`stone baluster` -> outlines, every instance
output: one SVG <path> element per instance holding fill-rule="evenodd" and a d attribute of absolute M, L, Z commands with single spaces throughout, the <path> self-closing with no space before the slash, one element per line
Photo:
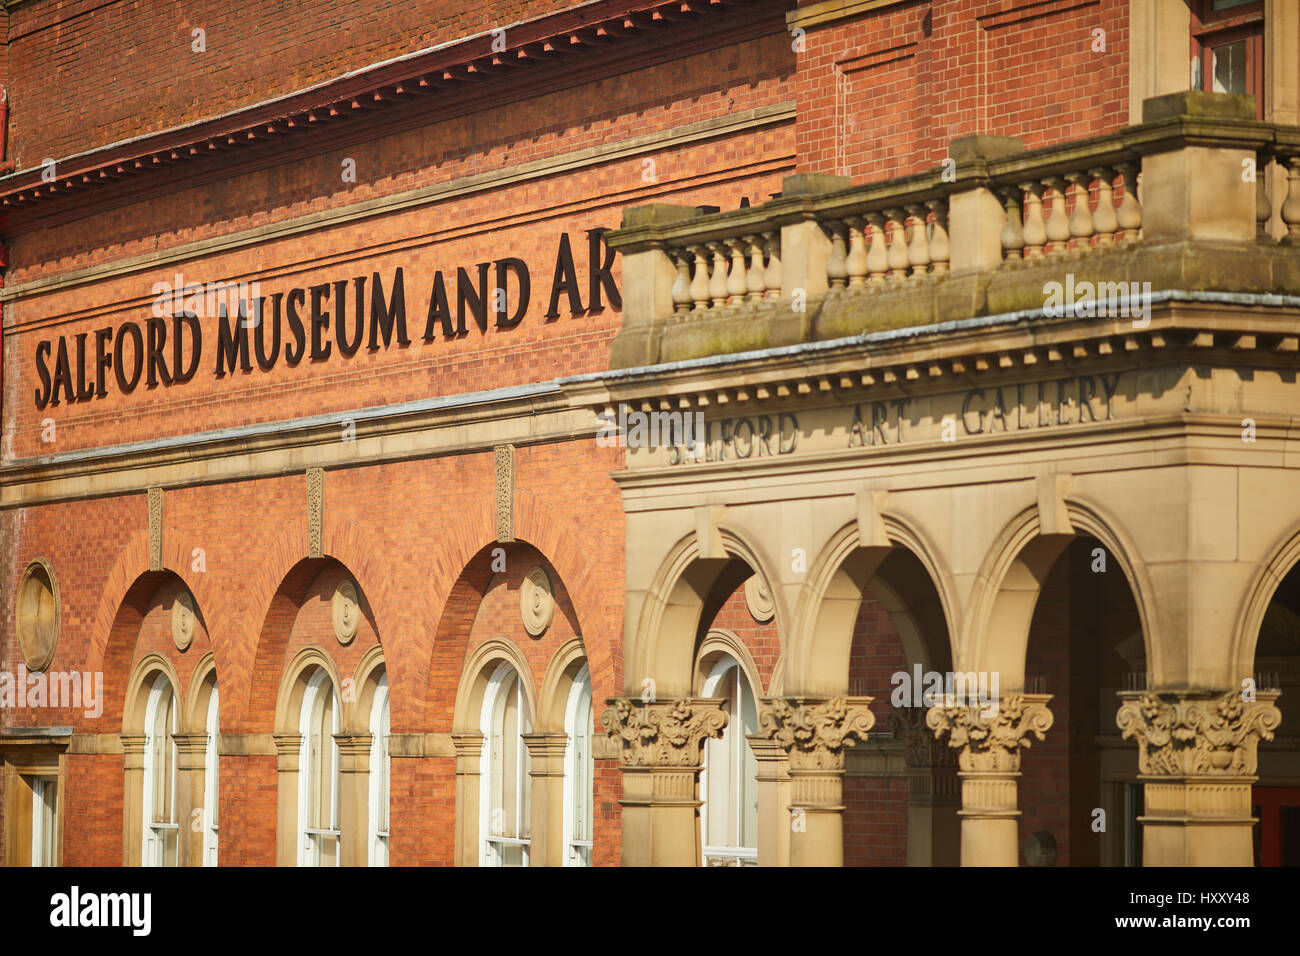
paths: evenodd
<path fill-rule="evenodd" d="M 931 233 L 929 245 L 929 253 L 932 261 L 933 275 L 943 275 L 949 273 L 950 247 L 949 238 L 946 230 L 947 212 L 947 204 L 941 200 L 932 200 L 927 202 L 928 209 L 933 213 L 934 221 L 931 227 Z"/>
<path fill-rule="evenodd" d="M 1093 216 L 1092 224 L 1096 232 L 1098 245 L 1113 245 L 1118 225 L 1114 202 L 1113 183 L 1115 176 L 1113 170 L 1107 167 L 1100 167 L 1089 171 L 1089 175 L 1097 180 L 1098 196 L 1097 206 Z"/>
<path fill-rule="evenodd" d="M 1050 207 L 1045 226 L 1048 243 L 1046 250 L 1048 254 L 1058 254 L 1066 251 L 1071 234 L 1070 225 L 1065 206 L 1064 181 L 1061 177 L 1048 177 L 1041 183 L 1051 189 Z"/>
<path fill-rule="evenodd" d="M 1300 241 L 1300 156 L 1293 156 L 1288 159 L 1288 188 L 1287 197 L 1282 206 L 1281 213 L 1282 221 L 1286 224 L 1288 231 L 1287 239 L 1292 242 Z"/>
<path fill-rule="evenodd" d="M 676 270 L 676 276 L 671 293 L 675 313 L 684 313 L 689 311 L 692 305 L 691 284 L 691 262 L 690 253 L 685 249 L 672 250 L 671 255 L 674 261 Z"/>
<path fill-rule="evenodd" d="M 885 210 L 889 232 L 889 244 L 887 257 L 890 279 L 902 279 L 906 277 L 909 260 L 903 225 L 904 214 L 902 210 Z"/>
<path fill-rule="evenodd" d="M 1137 738 L 1139 779 L 1144 783 L 1143 858 L 1144 866 L 1251 866 L 1253 862 L 1252 784 L 1256 781 L 1258 741 L 1272 739 L 1281 721 L 1277 691 L 1256 691 L 1251 700 L 1244 700 L 1241 689 L 1222 693 L 1181 691 L 1120 691 L 1121 704 L 1116 719 L 1124 739 Z"/>
<path fill-rule="evenodd" d="M 721 699 L 684 698 L 668 701 L 647 701 L 637 698 L 614 698 L 599 720 L 607 735 L 618 740 L 623 781 L 622 818 L 622 863 L 626 866 L 699 866 L 701 862 L 698 785 L 704 740 L 719 736 L 728 721 Z"/>
<path fill-rule="evenodd" d="M 1256 236 L 1262 240 L 1271 240 L 1271 235 L 1269 231 L 1269 223 L 1272 213 L 1272 207 L 1267 186 L 1270 175 L 1273 156 L 1264 150 L 1258 150 L 1257 155 L 1257 162 L 1255 174 L 1256 180 L 1256 219 L 1257 223 Z"/>
<path fill-rule="evenodd" d="M 860 217 L 851 217 L 846 220 L 849 230 L 849 247 L 845 263 L 849 288 L 860 288 L 866 285 L 867 267 L 867 256 L 866 243 L 863 231 L 865 221 Z"/>
<path fill-rule="evenodd" d="M 693 277 L 690 286 L 690 292 L 694 311 L 703 311 L 709 308 L 709 275 L 706 254 L 707 249 L 702 244 L 690 247 L 694 260 Z"/>
<path fill-rule="evenodd" d="M 882 214 L 873 212 L 866 215 L 871 231 L 870 247 L 867 257 L 868 280 L 870 284 L 883 284 L 886 280 L 886 274 L 889 267 L 887 249 L 885 239 L 885 219 Z"/>
<path fill-rule="evenodd" d="M 749 266 L 745 275 L 745 279 L 748 301 L 752 303 L 761 301 L 766 289 L 764 260 L 763 255 L 763 240 L 761 236 L 751 235 L 744 240 L 748 247 L 750 258 Z"/>
<path fill-rule="evenodd" d="M 843 289 L 846 284 L 847 275 L 846 262 L 847 257 L 844 233 L 844 223 L 839 220 L 831 220 L 824 225 L 830 236 L 831 246 L 826 268 L 829 285 L 831 290 Z"/>
<path fill-rule="evenodd" d="M 1042 213 L 1041 190 L 1038 183 L 1022 183 L 1021 188 L 1024 194 L 1023 223 L 1024 259 L 1042 258 L 1047 238 L 1046 228 Z"/>
<path fill-rule="evenodd" d="M 1076 250 L 1085 251 L 1091 246 L 1091 238 L 1095 232 L 1090 204 L 1090 185 L 1093 177 L 1086 173 L 1071 173 L 1065 177 L 1073 194 L 1074 207 L 1069 219 L 1069 232 Z"/>
<path fill-rule="evenodd" d="M 875 720 L 869 708 L 872 697 L 841 697 L 832 699 L 789 697 L 764 700 L 759 715 L 760 730 L 765 736 L 776 741 L 789 756 L 791 827 L 790 862 L 792 866 L 841 866 L 843 862 L 843 810 L 842 789 L 846 748 L 856 744 L 855 738 L 865 740 Z"/>
<path fill-rule="evenodd" d="M 715 308 L 723 306 L 727 299 L 727 258 L 725 252 L 725 244 L 718 242 L 708 243 L 708 248 L 712 253 L 712 263 L 708 288 L 711 305 Z"/>
<path fill-rule="evenodd" d="M 1135 241 L 1139 238 L 1142 222 L 1142 212 L 1137 193 L 1137 165 L 1132 163 L 1123 163 L 1116 166 L 1123 178 L 1123 194 L 1117 212 L 1117 220 L 1120 231 L 1119 238 L 1126 242 Z"/>
<path fill-rule="evenodd" d="M 912 270 L 911 274 L 913 278 L 927 275 L 929 268 L 930 260 L 925 207 L 920 205 L 913 205 L 906 208 L 912 219 L 911 235 L 908 246 L 908 259 Z"/>
<path fill-rule="evenodd" d="M 768 260 L 764 276 L 766 291 L 766 297 L 770 299 L 780 299 L 782 292 L 781 236 L 779 231 L 764 232 L 763 237 L 767 246 Z"/>
<path fill-rule="evenodd" d="M 741 239 L 726 240 L 725 246 L 729 248 L 731 254 L 727 282 L 727 293 L 726 304 L 731 305 L 743 303 L 747 290 L 747 284 L 745 254 L 745 244 Z"/>
<path fill-rule="evenodd" d="M 962 796 L 961 825 L 961 862 L 963 866 L 1017 866 L 1019 858 L 1017 781 L 1020 775 L 1020 750 L 1031 745 L 1031 735 L 1042 741 L 1054 718 L 1047 706 L 1051 694 L 1027 694 L 1002 697 L 995 708 L 946 703 L 929 709 L 925 722 L 939 739 L 946 735 L 950 746 L 957 749 Z"/>
<path fill-rule="evenodd" d="M 1007 189 L 1002 191 L 1005 207 L 1004 227 L 1001 233 L 1001 242 L 1006 260 L 1020 260 L 1025 246 L 1024 230 L 1022 224 L 1018 189 Z"/>

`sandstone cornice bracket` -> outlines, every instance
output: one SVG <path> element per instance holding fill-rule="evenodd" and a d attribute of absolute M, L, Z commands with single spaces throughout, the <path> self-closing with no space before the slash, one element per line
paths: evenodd
<path fill-rule="evenodd" d="M 947 734 L 949 746 L 958 750 L 958 767 L 965 773 L 1019 773 L 1020 750 L 1032 745 L 1031 735 L 1041 741 L 1053 722 L 1053 716 L 1047 705 L 1052 696 L 1045 694 L 1008 695 L 999 702 L 996 713 L 987 715 L 981 706 L 938 705 L 930 709 L 926 716 L 926 723 L 938 739 Z"/>
<path fill-rule="evenodd" d="M 1239 690 L 1220 694 L 1200 692 L 1147 692 L 1123 692 L 1116 721 L 1124 739 L 1136 738 L 1139 749 L 1139 770 L 1142 775 L 1166 777 L 1206 776 L 1223 777 L 1249 777 L 1257 774 L 1257 751 L 1259 740 L 1272 740 L 1282 716 L 1276 705 L 1279 691 L 1257 691 L 1253 701 L 1244 700 Z"/>
<path fill-rule="evenodd" d="M 648 701 L 637 698 L 615 698 L 607 701 L 609 706 L 600 718 L 606 734 L 619 740 L 621 764 L 625 767 L 655 767 L 694 768 L 701 764 L 701 747 L 705 739 L 717 737 L 729 721 L 723 707 L 726 699 L 682 698 L 669 701 Z"/>
<path fill-rule="evenodd" d="M 824 770 L 838 771 L 844 768 L 845 748 L 856 745 L 856 739 L 865 740 L 876 719 L 868 707 L 874 698 L 861 696 L 851 697 L 844 696 L 830 699 L 795 697 L 765 699 L 759 715 L 760 730 L 788 753 L 791 771 Z"/>

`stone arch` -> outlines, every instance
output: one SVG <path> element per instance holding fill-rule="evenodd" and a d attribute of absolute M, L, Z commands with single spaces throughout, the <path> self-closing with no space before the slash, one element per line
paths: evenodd
<path fill-rule="evenodd" d="M 1300 524 L 1289 528 L 1271 549 L 1250 582 L 1237 615 L 1238 626 L 1231 639 L 1229 658 L 1238 677 L 1248 676 L 1253 672 L 1259 638 L 1268 608 L 1283 581 L 1300 562 Z"/>
<path fill-rule="evenodd" d="M 894 553 L 901 549 L 915 558 L 937 596 L 949 638 L 956 633 L 954 587 L 948 571 L 924 536 L 901 516 L 887 512 L 880 517 L 888 544 L 863 545 L 857 520 L 849 523 L 832 535 L 813 563 L 801 597 L 784 676 L 783 694 L 797 693 L 812 696 L 833 696 L 844 693 L 855 624 L 864 593 L 879 577 L 887 608 L 894 614 L 907 615 L 909 601 L 904 598 L 902 583 L 891 584 L 881 572 Z M 916 650 L 918 661 L 937 657 L 936 648 L 927 648 L 920 627 L 913 625 L 903 637 L 920 643 Z"/>
<path fill-rule="evenodd" d="M 729 629 L 711 627 L 698 647 L 692 690 L 693 696 L 700 696 L 712 664 L 719 654 L 725 653 L 736 661 L 757 698 L 767 696 L 758 668 L 749 649 L 739 635 Z"/>
<path fill-rule="evenodd" d="M 1002 694 L 1022 692 L 1030 626 L 1044 580 L 1071 541 L 1084 535 L 1099 540 L 1124 572 L 1141 621 L 1149 674 L 1162 673 L 1161 646 L 1154 628 L 1156 617 L 1149 605 L 1151 590 L 1144 566 L 1134 558 L 1136 546 L 1096 504 L 1069 495 L 1063 500 L 1073 530 L 1066 533 L 1043 534 L 1038 505 L 1029 506 L 1010 519 L 995 539 L 977 575 L 964 634 L 953 651 L 957 669 L 999 673 Z"/>
<path fill-rule="evenodd" d="M 332 683 L 335 692 L 341 694 L 342 684 L 339 671 L 332 657 L 319 648 L 312 646 L 301 649 L 285 667 L 276 703 L 274 727 L 277 733 L 299 734 L 299 714 L 310 671 L 318 667 L 324 670 Z"/>
<path fill-rule="evenodd" d="M 519 675 L 529 710 L 535 722 L 539 714 L 538 691 L 532 679 L 532 672 L 524 655 L 512 641 L 495 638 L 478 647 L 466 660 L 458 685 L 453 720 L 453 732 L 478 733 L 479 717 L 487 684 L 496 665 L 501 662 L 509 663 Z"/>
<path fill-rule="evenodd" d="M 550 732 L 561 733 L 565 731 L 565 713 L 570 689 L 584 663 L 590 668 L 582 638 L 575 636 L 558 649 L 552 657 L 543 680 L 534 725 L 534 732 Z"/>
<path fill-rule="evenodd" d="M 755 548 L 734 530 L 718 528 L 724 557 L 703 558 L 696 533 L 685 536 L 671 547 L 660 564 L 642 607 L 625 675 L 625 688 L 634 696 L 641 692 L 640 680 L 647 677 L 656 681 L 656 694 L 661 697 L 685 696 L 691 692 L 697 644 L 704 635 L 699 630 L 712 618 L 707 609 L 715 610 L 731 591 L 754 573 L 762 574 L 776 596 L 775 577 L 766 569 Z M 774 620 L 784 654 L 786 627 L 781 602 L 776 600 Z"/>
<path fill-rule="evenodd" d="M 150 685 L 155 674 L 160 673 L 164 674 L 171 684 L 179 705 L 182 700 L 182 686 L 178 672 L 170 661 L 160 655 L 151 653 L 142 658 L 135 667 L 126 688 L 122 719 L 122 733 L 127 734 L 140 734 L 144 732 L 145 712 Z"/>
<path fill-rule="evenodd" d="M 209 684 L 217 690 L 219 712 L 221 704 L 220 687 L 214 652 L 210 651 L 201 658 L 192 670 L 184 713 L 184 729 L 189 732 L 198 733 L 205 732 L 207 711 L 210 694 Z"/>
<path fill-rule="evenodd" d="M 380 678 L 389 673 L 384 648 L 381 643 L 368 649 L 354 669 L 352 680 L 355 691 L 350 701 L 346 696 L 342 702 L 343 711 L 341 725 L 343 733 L 370 734 L 370 713 Z M 390 688 L 390 712 L 391 708 L 391 676 L 389 676 Z"/>

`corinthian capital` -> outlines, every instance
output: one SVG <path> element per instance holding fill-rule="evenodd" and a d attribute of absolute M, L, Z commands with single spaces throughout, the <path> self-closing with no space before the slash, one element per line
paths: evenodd
<path fill-rule="evenodd" d="M 1274 705 L 1280 693 L 1276 691 L 1258 691 L 1252 701 L 1243 700 L 1241 692 L 1231 691 L 1224 694 L 1190 693 L 1128 692 L 1120 695 L 1124 702 L 1117 713 L 1117 723 L 1124 739 L 1136 737 L 1139 748 L 1139 769 L 1142 774 L 1156 776 L 1251 776 L 1257 772 L 1257 747 L 1260 740 L 1270 740 L 1281 721 L 1281 711 Z"/>
<path fill-rule="evenodd" d="M 1040 694 L 1010 695 L 1000 700 L 995 713 L 989 715 L 979 706 L 935 706 L 927 712 L 926 723 L 938 739 L 947 733 L 949 746 L 958 749 L 958 766 L 962 772 L 989 772 L 1014 773 L 1019 771 L 1021 749 L 1032 745 L 1031 735 L 1041 741 L 1053 722 L 1053 716 L 1047 705 L 1052 695 Z"/>
<path fill-rule="evenodd" d="M 727 724 L 727 716 L 721 708 L 723 700 L 683 698 L 670 701 L 647 701 L 637 698 L 619 698 L 608 701 L 610 705 L 601 716 L 601 723 L 607 734 L 621 741 L 621 763 L 626 766 L 695 767 L 701 763 L 700 745 L 706 738 L 717 737 Z"/>
<path fill-rule="evenodd" d="M 759 716 L 761 732 L 782 747 L 789 755 L 791 769 L 816 769 L 839 770 L 844 768 L 844 748 L 857 744 L 855 738 L 864 739 L 876 720 L 869 707 L 873 697 L 838 697 L 830 699 L 789 697 L 764 700 Z"/>
<path fill-rule="evenodd" d="M 952 767 L 956 765 L 956 755 L 951 748 L 938 741 L 926 723 L 926 711 L 919 707 L 901 707 L 892 710 L 888 718 L 888 725 L 894 736 L 903 742 L 906 765 L 910 768 L 921 768 Z"/>

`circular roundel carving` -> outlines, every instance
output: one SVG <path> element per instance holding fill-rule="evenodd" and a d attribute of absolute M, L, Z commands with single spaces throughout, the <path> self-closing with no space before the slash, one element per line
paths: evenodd
<path fill-rule="evenodd" d="M 173 641 L 178 651 L 186 651 L 192 642 L 196 625 L 196 617 L 193 598 L 187 590 L 181 590 L 175 597 L 172 607 L 171 618 L 171 626 Z"/>
<path fill-rule="evenodd" d="M 357 633 L 361 614 L 356 587 L 349 581 L 343 581 L 337 585 L 332 601 L 333 623 L 335 634 L 341 644 L 347 645 L 354 639 Z"/>
<path fill-rule="evenodd" d="M 524 628 L 530 636 L 536 637 L 545 632 L 552 622 L 555 606 L 551 583 L 547 574 L 542 567 L 534 567 L 525 574 L 521 588 L 521 612 Z"/>
<path fill-rule="evenodd" d="M 58 584 L 52 565 L 47 559 L 37 558 L 27 568 L 20 582 L 17 603 L 17 635 L 21 656 L 29 671 L 44 671 L 53 659 L 60 629 L 61 613 Z"/>
<path fill-rule="evenodd" d="M 752 617 L 759 623 L 767 623 L 773 619 L 775 610 L 773 596 L 765 580 L 756 572 L 745 581 L 745 596 L 748 609 Z"/>

